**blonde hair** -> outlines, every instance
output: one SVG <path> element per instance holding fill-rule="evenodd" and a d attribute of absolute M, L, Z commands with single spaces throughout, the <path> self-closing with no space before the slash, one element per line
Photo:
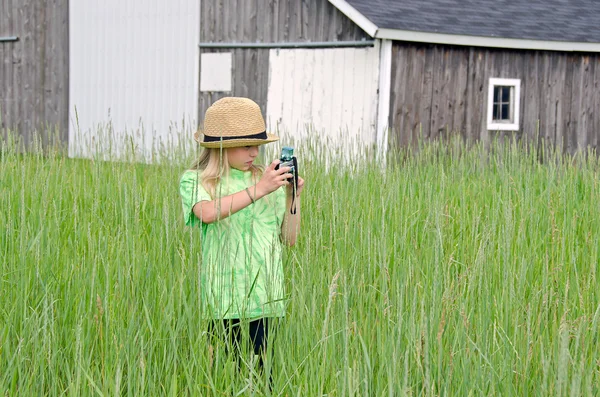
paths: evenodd
<path fill-rule="evenodd" d="M 216 199 L 216 187 L 224 176 L 228 176 L 230 171 L 230 167 L 227 155 L 227 148 L 204 148 L 200 154 L 199 158 L 192 164 L 191 169 L 199 172 L 199 178 L 202 185 L 210 195 L 212 199 Z M 262 174 L 263 170 L 261 166 L 252 165 L 250 169 L 254 183 L 256 183 Z"/>

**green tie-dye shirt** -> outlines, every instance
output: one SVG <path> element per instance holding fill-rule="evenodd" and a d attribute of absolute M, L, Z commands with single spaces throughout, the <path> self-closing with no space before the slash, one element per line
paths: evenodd
<path fill-rule="evenodd" d="M 281 226 L 285 212 L 286 201 L 284 188 L 279 189 L 232 215 L 217 222 L 206 224 L 196 217 L 192 211 L 193 206 L 198 202 L 212 199 L 199 181 L 199 173 L 195 171 L 186 171 L 180 181 L 180 193 L 182 200 L 185 224 L 194 227 L 202 226 L 201 240 L 202 260 L 200 278 L 204 308 L 211 317 L 215 319 L 277 317 L 285 315 L 282 256 L 280 237 Z M 232 168 L 228 177 L 223 178 L 216 188 L 216 197 L 223 197 L 243 190 L 253 185 L 251 172 L 245 172 Z"/>

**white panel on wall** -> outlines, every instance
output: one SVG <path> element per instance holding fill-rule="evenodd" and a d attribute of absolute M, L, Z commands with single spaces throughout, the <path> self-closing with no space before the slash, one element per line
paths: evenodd
<path fill-rule="evenodd" d="M 362 48 L 312 49 L 275 49 L 270 51 L 269 81 L 267 107 L 267 123 L 270 130 L 279 132 L 285 140 L 303 140 L 314 141 L 317 135 L 339 147 L 351 146 L 357 148 L 373 145 L 376 141 L 379 59 L 379 44 L 373 47 Z"/>
<path fill-rule="evenodd" d="M 203 53 L 201 56 L 201 63 L 200 90 L 207 92 L 228 92 L 232 91 L 232 53 Z"/>
<path fill-rule="evenodd" d="M 69 152 L 71 156 L 92 157 L 98 149 L 107 156 L 112 155 L 119 157 L 133 151 L 150 161 L 157 156 L 169 153 L 183 145 L 191 144 L 191 135 L 197 124 L 199 55 L 198 42 L 200 21 L 199 2 L 195 0 L 129 0 L 124 2 L 119 0 L 79 0 L 69 2 L 69 50 L 70 54 L 69 101 Z"/>

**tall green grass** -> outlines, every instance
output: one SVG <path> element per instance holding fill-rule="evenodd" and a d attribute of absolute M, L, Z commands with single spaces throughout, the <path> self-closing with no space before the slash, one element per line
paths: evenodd
<path fill-rule="evenodd" d="M 287 315 L 277 330 L 272 359 L 273 395 L 385 396 L 422 395 L 600 395 L 600 282 L 598 278 L 600 237 L 600 209 L 599 164 L 595 156 L 563 157 L 556 153 L 513 145 L 494 145 L 486 150 L 453 142 L 423 144 L 418 151 L 391 154 L 385 167 L 371 160 L 344 166 L 306 155 L 302 164 L 307 185 L 302 200 L 302 229 L 299 244 L 286 250 L 285 271 L 289 297 Z M 250 374 L 251 360 L 245 359 L 241 373 L 221 348 L 210 350 L 206 336 L 207 323 L 199 311 L 200 232 L 183 227 L 177 180 L 191 159 L 184 157 L 176 163 L 148 164 L 69 159 L 59 149 L 20 155 L 13 144 L 4 142 L 0 156 L 0 223 L 5 231 L 0 236 L 0 395 L 269 395 L 263 380 Z"/>

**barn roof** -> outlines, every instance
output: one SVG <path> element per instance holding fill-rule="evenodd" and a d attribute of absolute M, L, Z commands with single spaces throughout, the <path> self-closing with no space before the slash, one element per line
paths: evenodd
<path fill-rule="evenodd" d="M 596 0 L 328 0 L 373 37 L 385 39 L 453 44 L 574 51 L 600 51 L 600 1 Z"/>

